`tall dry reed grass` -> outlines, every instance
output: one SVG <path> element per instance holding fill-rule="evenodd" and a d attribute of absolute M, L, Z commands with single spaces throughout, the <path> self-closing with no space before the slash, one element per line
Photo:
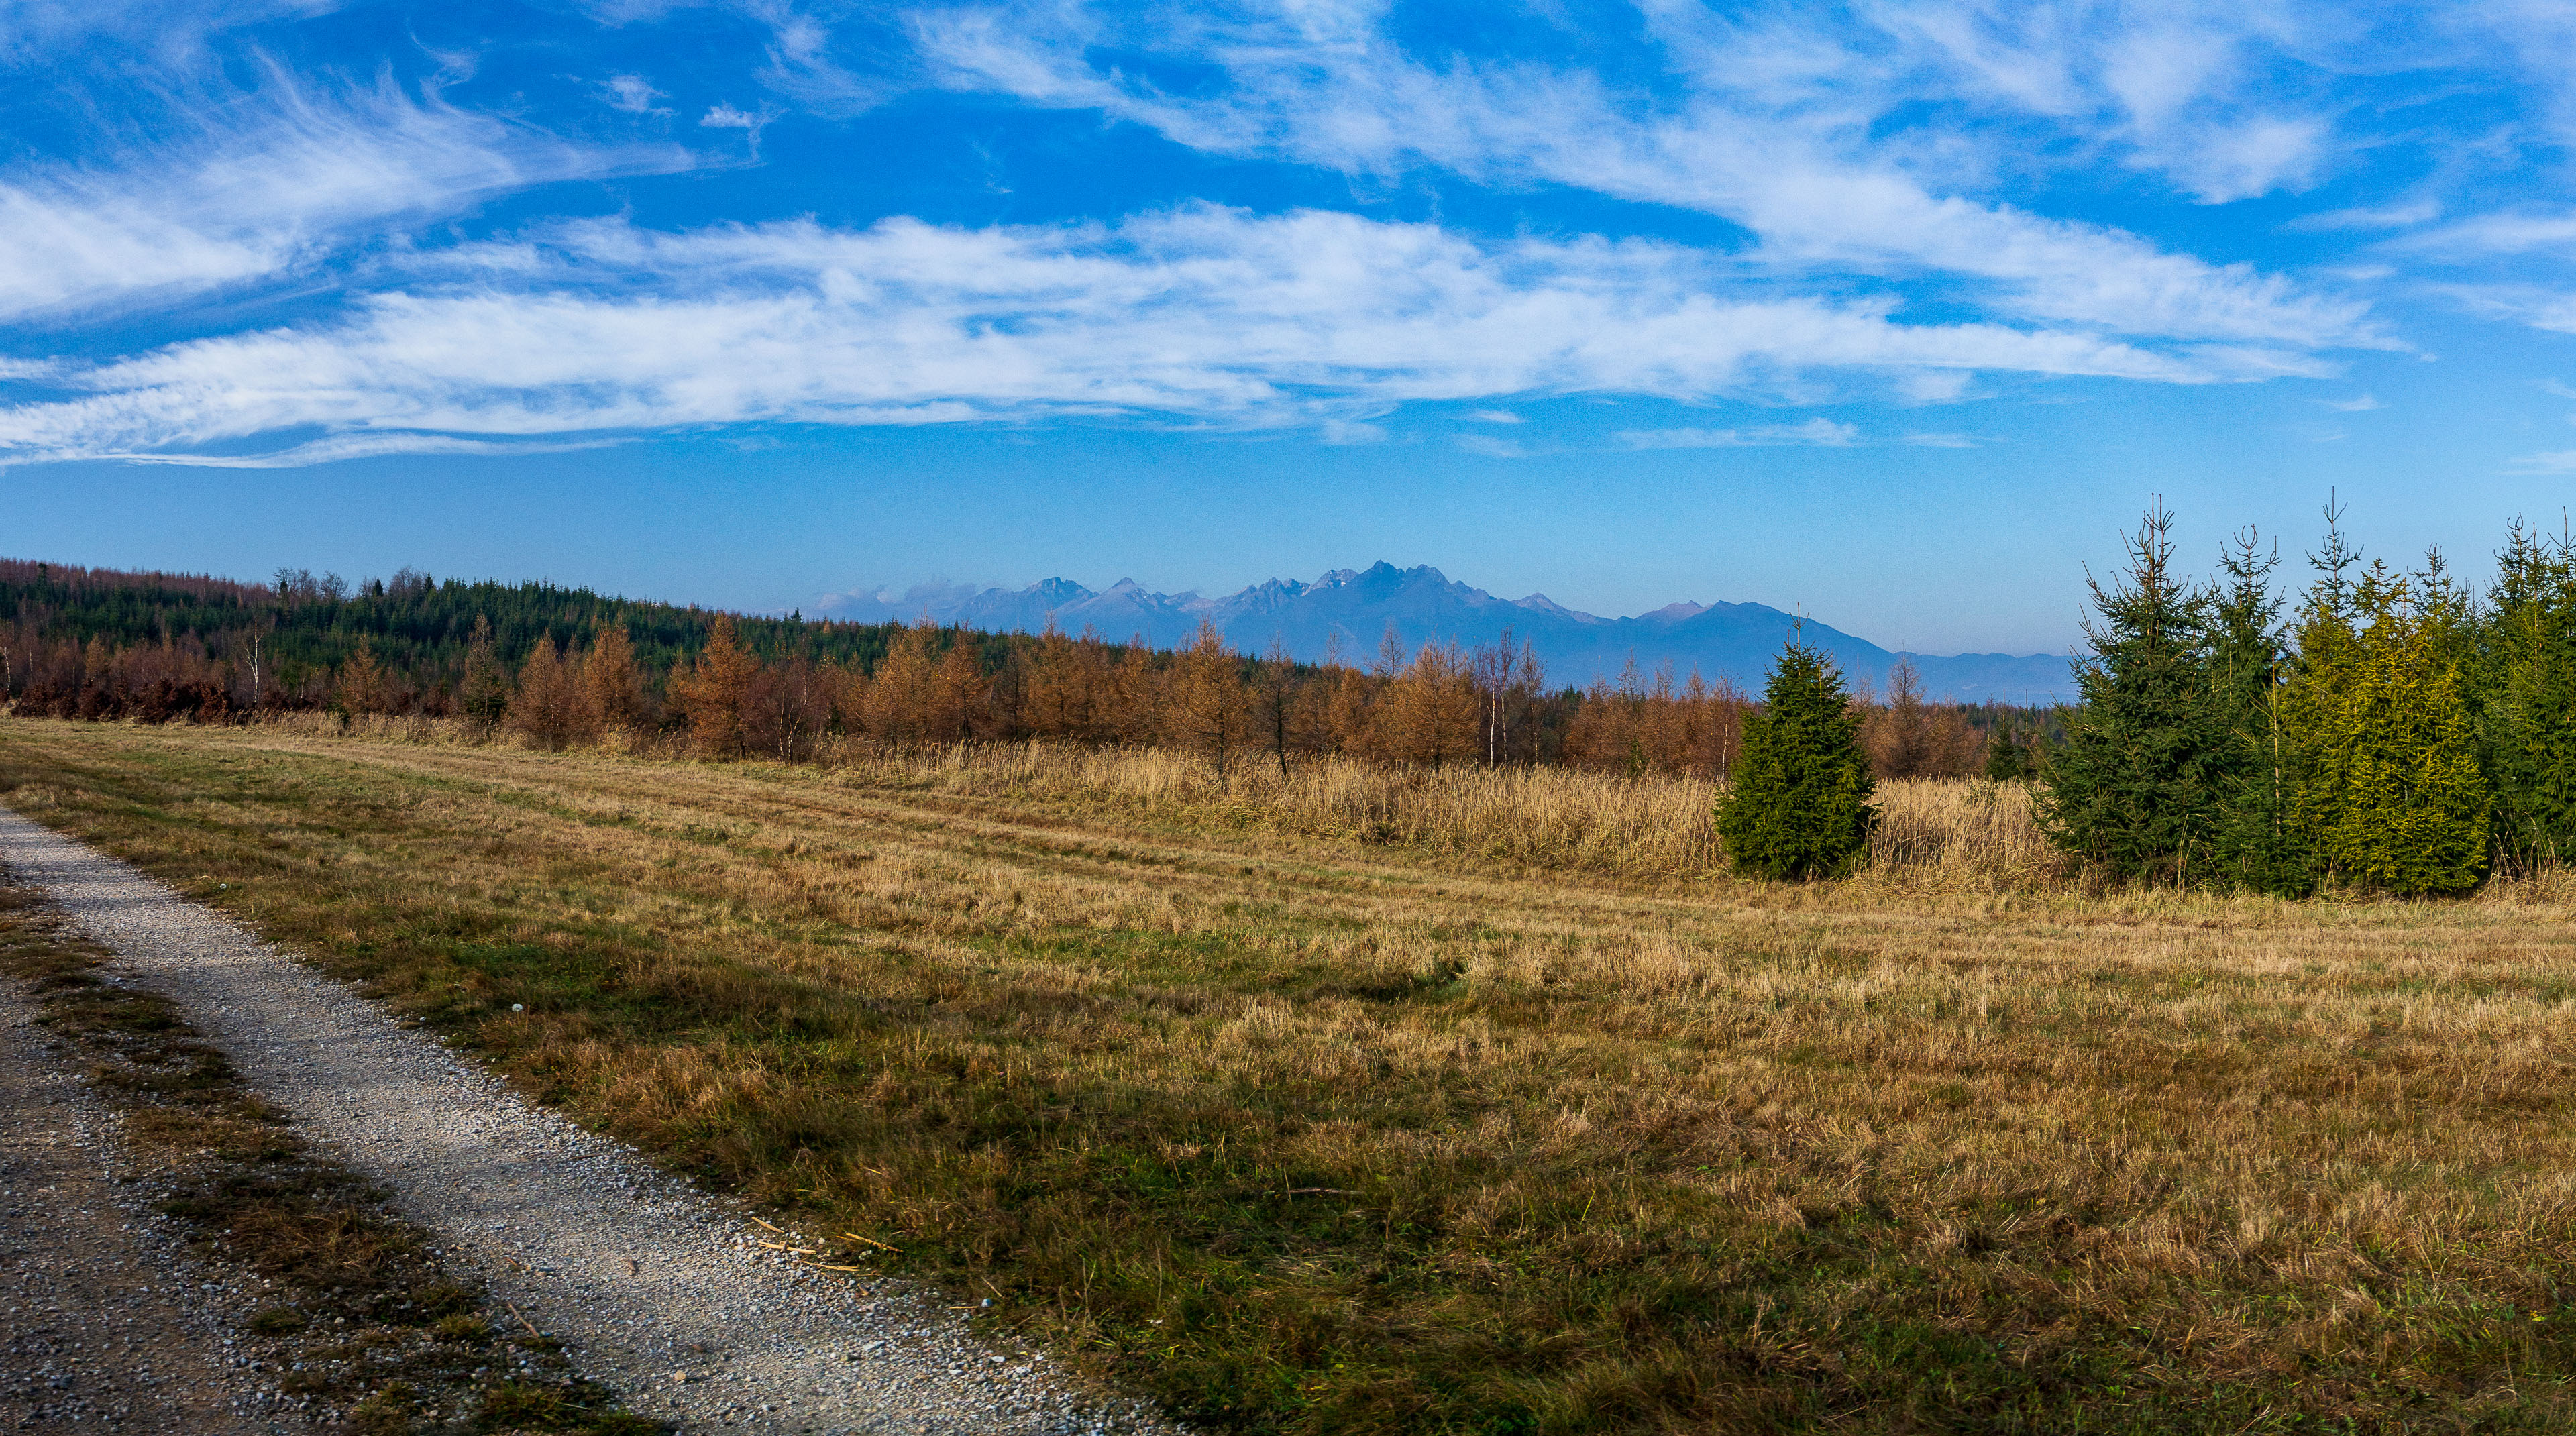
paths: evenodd
<path fill-rule="evenodd" d="M 1159 747 L 1094 747 L 1041 740 L 897 747 L 835 737 L 817 755 L 838 781 L 903 790 L 1115 804 L 1126 808 L 1441 853 L 1533 868 L 1663 877 L 1721 874 L 1728 865 L 1711 820 L 1722 786 L 1702 779 L 1651 772 L 1634 776 L 1566 768 L 1419 767 L 1336 755 L 1299 755 L 1284 772 L 1271 760 L 1238 761 L 1223 772 L 1204 754 Z M 2035 825 L 2027 784 L 1920 778 L 1879 785 L 1880 820 L 1863 876 L 1910 886 L 1986 890 L 2053 887 L 2073 872 Z M 459 720 L 301 713 L 274 719 L 273 728 L 294 734 L 441 746 L 517 745 L 506 732 L 486 737 Z M 600 746 L 611 754 L 669 760 L 680 751 L 658 735 L 612 732 Z"/>

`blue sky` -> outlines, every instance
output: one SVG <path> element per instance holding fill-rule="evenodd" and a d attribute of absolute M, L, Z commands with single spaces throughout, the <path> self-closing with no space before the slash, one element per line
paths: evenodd
<path fill-rule="evenodd" d="M 2073 638 L 2084 569 L 2117 563 L 2117 531 L 2161 492 L 2197 556 L 2245 522 L 2304 547 L 2330 490 L 2367 546 L 2406 555 L 2436 541 L 2474 573 L 2516 513 L 2556 523 L 2576 474 L 2575 7 L 2555 4 L 1632 4 L 928 4 L 1 0 L 0 552 L 255 575 L 277 566 L 533 577 L 740 607 L 821 609 L 831 594 L 931 578 L 1225 588 L 1385 559 L 1611 614 L 1688 598 L 1792 605 L 1894 648 L 2052 650 Z"/>

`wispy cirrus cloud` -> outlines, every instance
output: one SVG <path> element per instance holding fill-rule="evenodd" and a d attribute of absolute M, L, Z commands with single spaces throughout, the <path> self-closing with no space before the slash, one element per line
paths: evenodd
<path fill-rule="evenodd" d="M 672 111 L 654 102 L 668 97 L 642 76 L 634 74 L 617 74 L 602 82 L 599 87 L 602 98 L 612 109 L 635 115 L 669 115 Z"/>
<path fill-rule="evenodd" d="M 1894 321 L 1885 305 L 1735 294 L 1710 256 L 1664 243 L 1602 241 L 1478 243 L 1429 225 L 1385 223 L 1318 211 L 1266 217 L 1208 205 L 1105 224 L 958 229 L 893 219 L 859 231 L 799 222 L 660 233 L 610 221 L 566 225 L 524 243 L 465 247 L 437 256 L 437 283 L 365 296 L 346 319 L 194 341 L 52 377 L 67 395 L 0 410 L 0 454 L 21 460 L 217 450 L 255 436 L 307 429 L 533 436 L 744 423 L 907 424 L 1090 414 L 1238 428 L 1354 422 L 1404 401 L 1606 392 L 1698 399 L 1763 393 L 1794 377 L 1820 373 L 1866 384 L 1925 367 L 2211 383 L 2249 374 L 2233 351 L 2155 352 L 2086 333 Z M 1818 421 L 1783 438 L 1817 443 L 1833 427 Z"/>
<path fill-rule="evenodd" d="M 1693 427 L 1620 431 L 1612 439 L 1620 447 L 1635 450 L 1725 448 L 1767 446 L 1800 446 L 1849 447 L 1861 437 L 1857 426 L 1820 417 L 1796 424 L 1776 424 L 1718 428 Z"/>
<path fill-rule="evenodd" d="M 1799 423 L 1756 424 L 1723 428 L 1693 427 L 1619 431 L 1610 436 L 1614 447 L 1631 451 L 1768 447 L 1811 447 L 1840 448 L 1885 444 L 1932 448 L 1976 448 L 1987 442 L 1975 436 L 1951 432 L 1909 432 L 1891 437 L 1871 437 L 1857 425 L 1818 416 Z"/>
<path fill-rule="evenodd" d="M 503 457 L 573 452 L 611 446 L 621 441 L 613 438 L 543 441 L 494 441 L 431 433 L 385 431 L 336 435 L 266 452 L 235 454 L 176 451 L 98 452 L 82 457 L 154 465 L 230 469 L 283 469 L 390 456 L 450 456 Z"/>
<path fill-rule="evenodd" d="M 1758 24 L 1677 5 L 1650 8 L 1649 26 L 1690 86 L 1678 100 L 1614 89 L 1597 74 L 1508 59 L 1431 65 L 1408 54 L 1380 29 L 1380 6 L 1212 7 L 1112 19 L 1096 8 L 1058 5 L 942 11 L 916 20 L 921 52 L 957 86 L 998 90 L 1044 106 L 1097 109 L 1202 149 L 1384 174 L 1430 164 L 1488 184 L 1542 181 L 1717 214 L 1744 226 L 1756 242 L 1741 258 L 1783 272 L 1947 279 L 1962 300 L 2009 321 L 2096 327 L 2111 333 L 2303 350 L 2392 344 L 2363 302 L 2235 263 L 2210 263 L 2099 223 L 2051 217 L 1972 195 L 1992 166 L 1930 140 L 1880 134 L 1884 116 L 1927 100 L 1926 54 L 1951 95 L 2001 95 L 2027 113 L 2092 117 L 2102 106 L 2086 95 L 2116 92 L 2132 127 L 2168 134 L 2225 62 L 2186 53 L 2187 24 L 2122 34 L 2129 58 L 2078 84 L 2062 63 L 2076 43 L 1980 45 L 2005 22 L 1975 7 L 1893 6 L 1877 10 L 1879 42 L 1855 43 L 1848 13 L 1826 27 L 1775 14 Z M 2237 156 L 2225 198 L 2278 186 L 2296 164 Z M 1184 91 L 1156 86 L 1150 65 L 1113 64 L 1102 55 L 1140 56 L 1222 76 Z M 2230 143 L 2288 151 L 2308 121 L 2229 126 Z M 2196 130 L 2170 148 L 2207 159 L 2213 140 Z"/>
<path fill-rule="evenodd" d="M 2576 282 L 2553 285 L 2522 282 L 2431 284 L 2423 286 L 2425 293 L 2446 300 L 2475 316 L 2512 322 L 2549 332 L 2576 333 Z"/>
<path fill-rule="evenodd" d="M 2576 473 L 2576 450 L 2537 453 L 2517 458 L 2507 465 L 2508 472 L 2536 475 L 2558 475 Z"/>
<path fill-rule="evenodd" d="M 0 318 L 21 321 L 0 442 L 20 459 L 91 454 L 262 463 L 379 435 L 424 445 L 754 423 L 895 424 L 1088 418 L 1224 428 L 1299 426 L 1335 442 L 1375 442 L 1395 405 L 1583 393 L 1813 405 L 1859 396 L 1946 405 L 1993 397 L 2003 374 L 2191 384 L 2337 375 L 2349 349 L 2403 348 L 2364 296 L 2358 266 L 2302 272 L 2194 252 L 2126 225 L 2135 207 L 2078 203 L 2112 184 L 2191 206 L 2302 192 L 2372 145 L 2349 87 L 2406 69 L 2512 52 L 2543 66 L 2541 39 L 2500 42 L 2510 3 L 2460 19 L 2406 4 L 2335 13 L 2278 0 L 2138 6 L 1889 0 L 1853 7 L 1641 6 L 1633 30 L 1556 14 L 1568 46 L 1440 45 L 1384 0 L 1105 5 L 1065 0 L 868 12 L 795 0 L 602 0 L 573 8 L 612 28 L 717 16 L 738 48 L 717 84 L 678 65 L 645 79 L 631 50 L 560 80 L 587 122 L 679 133 L 753 167 L 770 122 L 856 115 L 911 81 L 1113 116 L 1212 155 L 1336 170 L 1368 187 L 1422 174 L 1550 200 L 1562 187 L 1725 219 L 1734 228 L 1697 244 L 1561 236 L 1638 213 L 1589 199 L 1548 238 L 1473 238 L 1435 226 L 1175 203 L 1132 218 L 977 228 L 894 218 L 840 228 L 792 222 L 650 230 L 621 223 L 535 223 L 507 242 L 424 235 L 424 222 L 548 183 L 697 165 L 683 147 L 596 147 L 445 98 L 454 87 L 267 77 L 170 132 L 135 126 L 75 160 L 0 164 Z M 2396 196 L 2341 191 L 2299 233 L 2363 233 L 2386 266 L 2508 254 L 2545 267 L 2576 251 L 2576 222 L 2538 203 L 2480 214 L 2413 179 Z M 159 305 L 179 332 L 238 331 L 91 363 L 50 342 L 91 316 Z M 2492 274 L 2443 292 L 2479 315 L 2576 331 L 2576 285 Z M 1631 431 L 1630 449 L 1833 443 L 1788 424 Z M 62 34 L 135 31 L 146 11 L 1 1 Z M 191 4 L 190 26 L 294 16 L 328 0 Z M 1947 446 L 1984 440 L 1928 433 L 1841 441 Z M 1537 453 L 1559 439 L 1480 438 Z M 256 315 L 262 291 L 297 299 Z"/>
<path fill-rule="evenodd" d="M 30 164 L 0 174 L 0 318 L 46 316 L 149 297 L 163 300 L 280 275 L 378 237 L 386 226 L 447 214 L 492 194 L 568 178 L 679 169 L 694 162 L 684 150 L 668 146 L 605 149 L 576 144 L 406 92 L 388 80 L 358 88 L 324 88 L 271 70 L 263 88 L 209 103 L 194 132 L 67 162 Z"/>
<path fill-rule="evenodd" d="M 193 62 L 210 36 L 263 23 L 321 16 L 343 8 L 344 0 L 0 0 L 0 64 L 44 65 L 70 58 L 95 59 L 101 45 L 114 45 L 134 59 L 166 65 Z"/>

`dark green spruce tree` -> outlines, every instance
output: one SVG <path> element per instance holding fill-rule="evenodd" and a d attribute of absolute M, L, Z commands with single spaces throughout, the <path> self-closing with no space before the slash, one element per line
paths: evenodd
<path fill-rule="evenodd" d="M 2021 781 L 2033 775 L 2032 751 L 2020 741 L 2015 721 L 2007 714 L 1998 716 L 1988 740 L 1982 771 L 1984 778 L 1996 782 Z"/>
<path fill-rule="evenodd" d="M 1871 804 L 1874 785 L 1870 763 L 1860 744 L 1860 721 L 1836 667 L 1826 655 L 1792 638 L 1773 666 L 1760 709 L 1746 716 L 1732 786 L 1716 810 L 1716 826 L 1736 869 L 1779 880 L 1845 876 L 1865 860 L 1876 811 Z"/>
<path fill-rule="evenodd" d="M 468 719 L 487 737 L 507 714 L 510 703 L 510 678 L 496 654 L 492 628 L 487 616 L 477 614 L 468 644 L 463 675 L 459 687 L 460 705 Z"/>
<path fill-rule="evenodd" d="M 2290 654 L 2282 628 L 2282 602 L 2270 584 L 2278 555 L 2263 548 L 2257 531 L 2241 530 L 2221 558 L 2226 581 L 2208 600 L 2209 669 L 2214 698 L 2229 750 L 2211 767 L 2223 786 L 2221 814 L 2212 840 L 2219 873 L 2240 886 L 2279 896 L 2300 896 L 2314 890 L 2319 862 L 2313 835 L 2297 820 L 2298 747 L 2284 718 L 2283 697 Z"/>
<path fill-rule="evenodd" d="M 2055 843 L 2118 876 L 2188 882 L 2217 875 L 2214 840 L 2224 818 L 2236 752 L 2213 687 L 2208 597 L 2186 586 L 2172 569 L 2171 513 L 2157 505 L 2126 544 L 2131 562 L 2124 581 L 2111 590 L 2088 578 L 2098 618 L 2085 624 L 2093 655 L 2075 665 L 2082 705 L 2066 720 L 2064 741 L 2052 750 L 2036 795 L 2039 821 Z"/>
<path fill-rule="evenodd" d="M 2482 629 L 2476 686 L 2488 697 L 2480 718 L 2482 755 L 2496 793 L 2495 840 L 2500 854 L 2523 871 L 2576 858 L 2576 541 L 2564 536 L 2553 542 L 2532 533 L 2517 521 L 2510 531 Z"/>

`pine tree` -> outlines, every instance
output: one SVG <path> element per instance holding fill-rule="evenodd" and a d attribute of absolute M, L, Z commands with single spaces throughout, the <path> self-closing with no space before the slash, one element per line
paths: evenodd
<path fill-rule="evenodd" d="M 1482 706 L 1471 667 L 1454 644 L 1426 643 L 1413 659 L 1398 670 L 1385 687 L 1377 716 L 1380 743 L 1387 756 L 1437 769 L 1449 762 L 1472 758 L 1478 750 L 1478 724 Z"/>
<path fill-rule="evenodd" d="M 2482 716 L 2487 763 L 2497 793 L 2496 838 L 2502 852 L 2524 869 L 2576 857 L 2576 540 L 2543 541 L 2515 523 L 2502 554 L 2484 633 L 2483 685 L 2493 696 Z"/>
<path fill-rule="evenodd" d="M 371 641 L 362 635 L 351 655 L 341 666 L 335 691 L 335 703 L 345 714 L 368 715 L 386 711 L 389 706 L 388 678 L 375 657 Z"/>
<path fill-rule="evenodd" d="M 1934 767 L 1935 728 L 1923 699 L 1920 673 L 1909 657 L 1900 656 L 1888 673 L 1888 702 L 1864 722 L 1864 744 L 1871 752 L 1877 776 L 1888 780 L 1923 776 Z"/>
<path fill-rule="evenodd" d="M 587 721 L 612 730 L 633 730 L 644 726 L 644 695 L 632 643 L 622 623 L 602 622 L 581 665 L 580 684 Z"/>
<path fill-rule="evenodd" d="M 870 677 L 857 664 L 840 664 L 836 662 L 826 667 L 826 678 L 830 685 L 828 698 L 832 724 L 838 732 L 851 737 L 869 733 L 866 716 L 870 689 Z"/>
<path fill-rule="evenodd" d="M 1109 645 L 1088 625 L 1076 642 L 1067 705 L 1072 735 L 1090 743 L 1114 742 L 1117 736 L 1114 708 L 1118 688 Z"/>
<path fill-rule="evenodd" d="M 516 694 L 509 713 L 511 725 L 537 745 L 550 751 L 563 749 L 573 736 L 578 720 L 578 693 L 561 659 L 550 632 L 540 637 L 522 667 Z"/>
<path fill-rule="evenodd" d="M 1257 668 L 1253 694 L 1255 727 L 1259 738 L 1269 745 L 1283 784 L 1290 776 L 1290 750 L 1300 742 L 1301 701 L 1306 686 L 1282 635 L 1276 635 Z"/>
<path fill-rule="evenodd" d="M 2088 579 L 2099 620 L 2085 625 L 2093 656 L 2077 662 L 2075 676 L 2084 704 L 2067 719 L 2065 737 L 2042 773 L 2036 812 L 2043 828 L 2057 845 L 2123 877 L 2165 877 L 2180 881 L 2213 875 L 2212 842 L 2222 817 L 2229 778 L 2227 733 L 2212 692 L 2203 597 L 2184 585 L 2172 570 L 2171 514 L 2157 506 L 2126 543 L 2131 562 L 2124 582 L 2111 591 Z"/>
<path fill-rule="evenodd" d="M 719 758 L 737 757 L 744 749 L 744 704 L 761 666 L 758 657 L 739 645 L 731 615 L 717 614 L 705 645 L 688 674 L 672 683 L 672 695 L 689 722 L 693 749 L 701 756 Z"/>
<path fill-rule="evenodd" d="M 2031 752 L 2018 741 L 2015 721 L 2007 713 L 1998 715 L 1987 743 L 1982 768 L 1983 776 L 1993 782 L 2023 781 L 2032 775 Z"/>
<path fill-rule="evenodd" d="M 1162 706 L 1165 700 L 1165 675 L 1154 662 L 1154 655 L 1141 632 L 1131 636 L 1121 657 L 1107 677 L 1104 726 L 1110 740 L 1125 743 L 1150 743 L 1161 731 Z"/>
<path fill-rule="evenodd" d="M 2374 562 L 2352 591 L 2351 611 L 2363 623 L 2340 650 L 2335 680 L 2314 702 L 2313 766 L 2301 799 L 2333 874 L 2354 884 L 2409 895 L 2464 892 L 2476 886 L 2487 870 L 2491 793 L 2477 762 L 2472 719 L 2463 692 L 2455 646 L 2460 607 L 2436 565 L 2409 579 Z"/>
<path fill-rule="evenodd" d="M 1174 742 L 1209 754 L 1222 784 L 1251 738 L 1252 709 L 1240 675 L 1240 664 L 1213 625 L 1203 619 L 1193 643 L 1175 656 L 1166 691 L 1165 734 Z"/>
<path fill-rule="evenodd" d="M 1737 869 L 1780 880 L 1841 876 L 1855 870 L 1865 857 L 1876 813 L 1870 802 L 1874 787 L 1869 761 L 1859 742 L 1860 719 L 1830 658 L 1793 638 L 1773 665 L 1761 708 L 1746 716 L 1731 788 L 1717 806 L 1716 827 Z"/>
<path fill-rule="evenodd" d="M 1080 735 L 1087 726 L 1081 682 L 1074 643 L 1055 626 L 1051 615 L 1046 630 L 1024 658 L 1023 718 L 1026 731 L 1036 737 L 1063 738 Z"/>
<path fill-rule="evenodd" d="M 2211 603 L 2211 679 L 2228 752 L 2223 809 L 2213 841 L 2219 871 L 2237 885 L 2280 896 L 2299 896 L 2313 890 L 2320 861 L 2312 832 L 2299 819 L 2294 803 L 2301 753 L 2285 722 L 2285 686 L 2290 660 L 2279 625 L 2281 605 L 2269 582 L 2278 557 L 2262 548 L 2259 534 L 2250 528 L 2239 533 L 2221 559 L 2227 581 Z M 2330 530 L 2329 554 L 2343 552 L 2338 530 Z"/>
<path fill-rule="evenodd" d="M 926 619 L 920 624 L 899 630 L 869 679 L 861 708 L 867 734 L 883 743 L 904 744 L 925 741 L 930 723 L 937 664 L 931 648 L 933 631 Z"/>
<path fill-rule="evenodd" d="M 496 652 L 492 627 L 487 616 L 478 613 L 469 639 L 463 677 L 459 690 L 460 708 L 482 736 L 489 736 L 508 713 L 511 687 Z"/>
<path fill-rule="evenodd" d="M 933 671 L 930 702 L 924 719 L 923 737 L 930 742 L 955 743 L 972 736 L 983 711 L 984 687 L 979 646 L 972 636 L 951 630 L 949 645 Z"/>

